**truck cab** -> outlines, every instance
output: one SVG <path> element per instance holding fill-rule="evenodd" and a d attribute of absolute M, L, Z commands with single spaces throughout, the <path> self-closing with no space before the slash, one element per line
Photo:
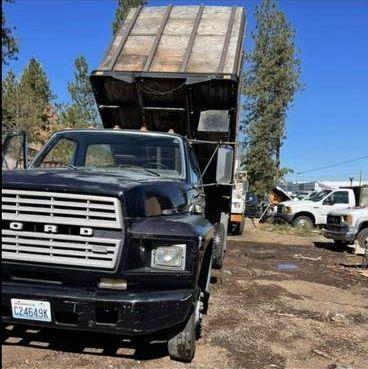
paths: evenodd
<path fill-rule="evenodd" d="M 206 203 L 199 166 L 192 147 L 186 138 L 176 134 L 106 129 L 62 130 L 54 134 L 27 170 L 9 170 L 4 172 L 2 196 L 3 322 L 10 322 L 62 328 L 118 333 L 127 336 L 149 336 L 154 333 L 168 337 L 173 358 L 187 359 L 176 352 L 183 335 L 193 334 L 188 339 L 193 340 L 203 314 L 207 309 L 211 266 L 217 262 L 214 242 L 215 228 L 204 216 Z M 223 182 L 230 179 L 220 170 L 232 164 L 219 154 L 218 181 Z"/>
<path fill-rule="evenodd" d="M 352 188 L 354 192 L 356 200 L 356 207 L 339 210 L 334 210 L 329 213 L 327 217 L 327 223 L 324 229 L 324 235 L 326 238 L 333 239 L 336 244 L 352 247 L 356 254 L 361 254 L 368 257 L 368 186 L 357 186 Z"/>
<path fill-rule="evenodd" d="M 365 255 L 368 257 L 368 206 L 361 208 L 345 209 L 338 211 L 332 211 L 327 218 L 327 223 L 324 229 L 324 237 L 334 240 L 335 243 L 340 246 L 347 246 L 353 248 L 355 253 Z"/>
<path fill-rule="evenodd" d="M 321 226 L 327 223 L 327 215 L 332 211 L 356 206 L 355 192 L 351 188 L 339 188 L 339 189 L 323 190 L 313 196 L 308 200 L 299 201 L 297 200 L 284 201 L 277 206 L 276 219 L 281 219 L 295 226 L 303 226 L 308 227 L 317 226 Z"/>

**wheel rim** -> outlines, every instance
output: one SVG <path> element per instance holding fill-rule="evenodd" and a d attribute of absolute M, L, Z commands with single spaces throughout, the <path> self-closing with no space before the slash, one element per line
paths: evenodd
<path fill-rule="evenodd" d="M 310 222 L 308 220 L 304 219 L 301 219 L 295 224 L 299 227 L 310 227 Z"/>

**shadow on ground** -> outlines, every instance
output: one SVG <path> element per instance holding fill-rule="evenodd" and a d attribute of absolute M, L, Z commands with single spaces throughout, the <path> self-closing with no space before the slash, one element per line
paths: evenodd
<path fill-rule="evenodd" d="M 108 356 L 124 358 L 135 360 L 150 360 L 160 358 L 168 355 L 166 343 L 148 343 L 144 341 L 137 341 L 133 343 L 128 340 L 123 340 L 118 336 L 85 332 L 70 332 L 44 328 L 33 328 L 9 325 L 2 327 L 2 345 L 20 346 L 53 350 L 72 353 L 87 354 L 102 356 Z"/>

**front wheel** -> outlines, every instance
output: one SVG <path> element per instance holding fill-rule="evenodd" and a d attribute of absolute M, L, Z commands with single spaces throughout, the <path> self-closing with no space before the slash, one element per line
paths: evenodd
<path fill-rule="evenodd" d="M 313 228 L 313 221 L 307 216 L 298 216 L 293 220 L 292 225 L 295 227 L 311 229 Z"/>
<path fill-rule="evenodd" d="M 216 226 L 215 231 L 213 242 L 213 257 L 212 264 L 213 268 L 217 269 L 221 269 L 223 266 L 224 255 L 224 251 L 226 239 L 225 229 L 223 225 L 224 224 L 220 224 Z"/>
<path fill-rule="evenodd" d="M 173 337 L 168 341 L 168 350 L 170 358 L 174 360 L 186 362 L 190 362 L 193 358 L 195 353 L 196 347 L 196 337 L 197 333 L 196 324 L 196 311 L 193 311 L 186 325 L 183 330 Z"/>
<path fill-rule="evenodd" d="M 358 235 L 357 238 L 358 243 L 362 254 L 367 256 L 368 258 L 368 228 L 364 228 L 366 229 L 361 230 Z"/>

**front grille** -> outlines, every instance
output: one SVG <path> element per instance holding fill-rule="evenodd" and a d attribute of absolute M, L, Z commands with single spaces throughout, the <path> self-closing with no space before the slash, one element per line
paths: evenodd
<path fill-rule="evenodd" d="M 48 192 L 2 189 L 2 211 L 3 219 L 15 221 L 36 221 L 41 223 L 64 224 L 72 224 L 89 227 L 121 228 L 122 223 L 120 207 L 120 203 L 118 199 L 109 197 L 78 194 L 52 193 Z"/>
<path fill-rule="evenodd" d="M 277 212 L 278 214 L 282 214 L 283 210 L 283 205 L 278 205 L 277 208 Z"/>
<path fill-rule="evenodd" d="M 340 225 L 341 223 L 341 216 L 333 215 L 328 215 L 327 218 L 327 224 L 336 225 Z"/>
<path fill-rule="evenodd" d="M 122 241 L 123 222 L 120 201 L 116 198 L 78 194 L 53 193 L 47 192 L 3 189 L 2 194 L 2 216 L 5 221 L 2 226 L 2 258 L 8 260 L 23 261 L 110 269 L 115 267 Z M 56 225 L 64 229 L 72 229 L 66 225 L 92 229 L 92 236 L 74 234 L 39 232 L 43 225 Z M 5 225 L 11 222 L 21 225 L 21 229 L 4 229 Z M 25 226 L 31 223 L 42 226 L 32 227 L 33 231 Z"/>

